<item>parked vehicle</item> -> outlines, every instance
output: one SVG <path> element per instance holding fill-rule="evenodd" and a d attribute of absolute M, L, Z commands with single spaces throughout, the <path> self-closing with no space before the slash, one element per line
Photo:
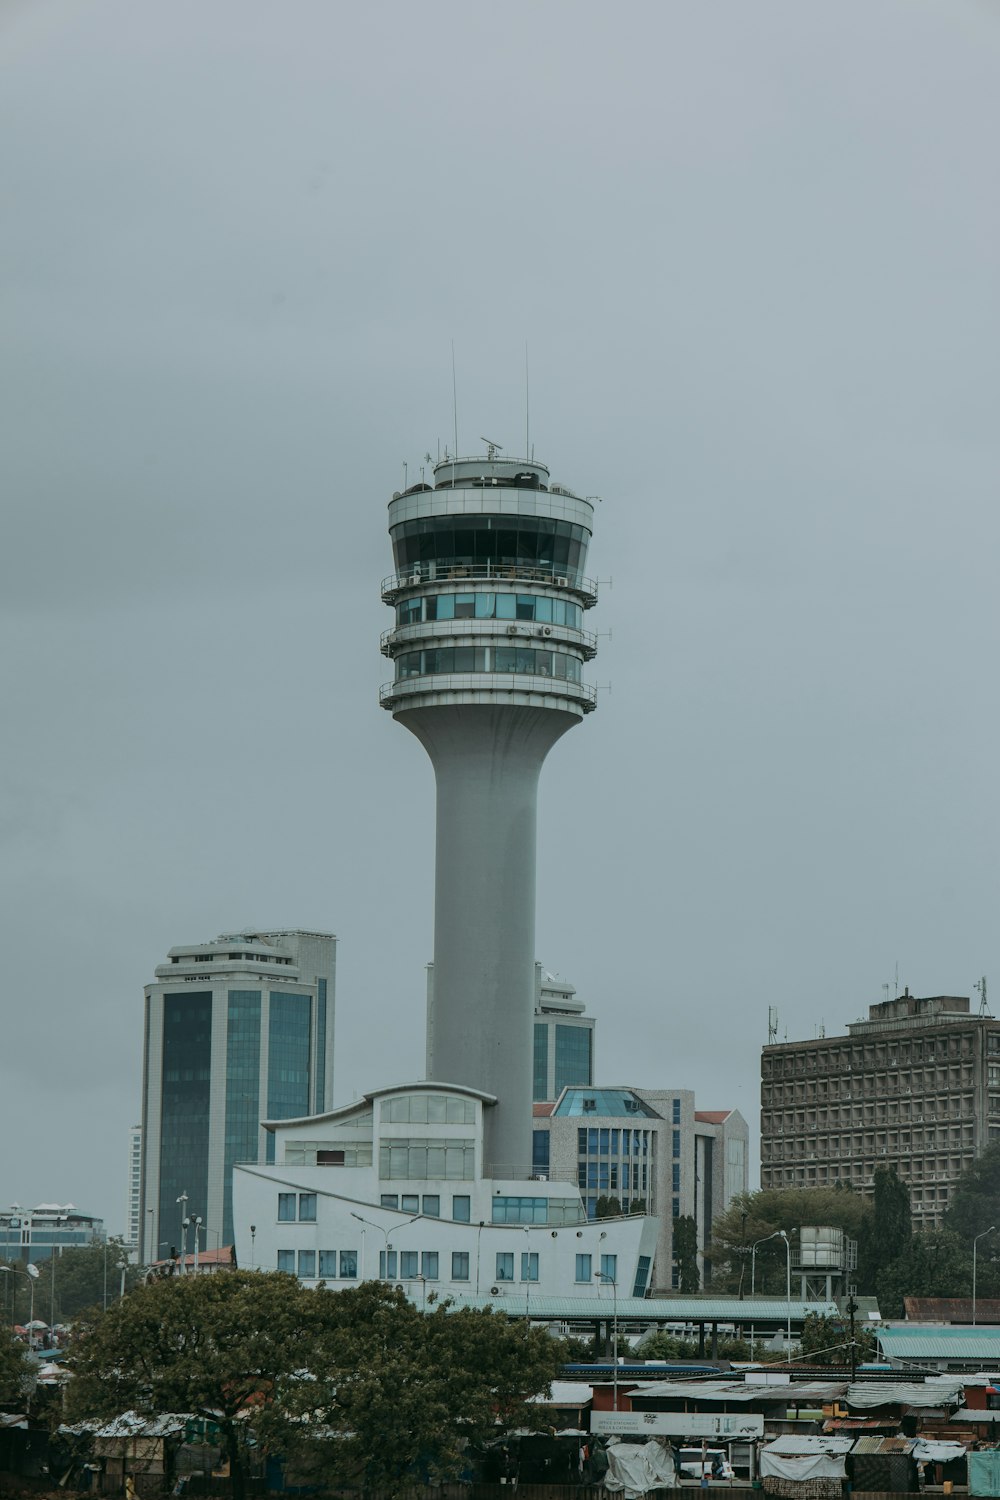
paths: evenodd
<path fill-rule="evenodd" d="M 682 1475 L 700 1480 L 703 1478 L 730 1481 L 736 1477 L 726 1451 L 718 1449 L 706 1449 L 703 1456 L 701 1448 L 681 1448 L 680 1453 L 680 1471 Z"/>

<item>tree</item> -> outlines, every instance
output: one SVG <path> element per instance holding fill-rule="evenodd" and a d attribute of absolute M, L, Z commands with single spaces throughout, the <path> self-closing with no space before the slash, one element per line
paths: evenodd
<path fill-rule="evenodd" d="M 874 1191 L 871 1213 L 867 1214 L 862 1225 L 859 1244 L 858 1283 L 865 1292 L 873 1292 L 880 1274 L 906 1253 L 912 1236 L 911 1208 L 909 1188 L 899 1177 L 894 1167 L 876 1167 L 873 1177 Z"/>
<path fill-rule="evenodd" d="M 710 1250 L 713 1289 L 737 1291 L 742 1287 L 747 1296 L 750 1290 L 750 1260 L 752 1244 L 783 1228 L 787 1234 L 804 1226 L 829 1226 L 842 1229 L 849 1238 L 858 1239 L 867 1208 L 865 1199 L 846 1184 L 831 1188 L 765 1189 L 736 1196 L 726 1211 L 713 1221 Z M 783 1242 L 775 1240 L 759 1246 L 755 1259 L 755 1288 L 758 1293 L 785 1293 L 785 1252 Z"/>
<path fill-rule="evenodd" d="M 700 1276 L 697 1258 L 697 1226 L 694 1218 L 689 1215 L 681 1215 L 673 1222 L 673 1254 L 678 1266 L 679 1278 L 679 1288 L 682 1294 L 696 1294 L 700 1289 Z"/>
<path fill-rule="evenodd" d="M 24 1383 L 30 1372 L 25 1345 L 15 1339 L 10 1328 L 3 1325 L 0 1329 L 0 1401 L 9 1402 L 18 1400 L 23 1391 Z"/>
<path fill-rule="evenodd" d="M 847 1320 L 810 1313 L 805 1318 L 800 1340 L 800 1350 L 803 1361 L 819 1365 L 845 1366 L 851 1363 L 850 1330 Z M 856 1360 L 861 1362 L 872 1358 L 876 1351 L 876 1341 L 873 1332 L 869 1328 L 855 1324 Z"/>
<path fill-rule="evenodd" d="M 971 1244 L 972 1238 L 1000 1222 L 1000 1142 L 988 1146 L 978 1158 L 963 1172 L 951 1194 L 950 1204 L 945 1216 L 945 1225 Z"/>
<path fill-rule="evenodd" d="M 562 1347 L 545 1332 L 510 1322 L 501 1312 L 453 1311 L 444 1303 L 423 1312 L 392 1286 L 375 1282 L 338 1292 L 304 1289 L 292 1276 L 238 1271 L 210 1276 L 167 1278 L 137 1289 L 86 1326 L 71 1359 L 76 1376 L 68 1388 L 69 1418 L 109 1418 L 131 1408 L 147 1415 L 179 1411 L 207 1417 L 216 1422 L 229 1459 L 234 1500 L 244 1495 L 249 1441 L 287 1456 L 298 1477 L 321 1482 L 356 1480 L 391 1493 L 417 1474 L 452 1478 L 460 1472 L 466 1443 L 498 1437 L 506 1427 L 539 1425 L 542 1414 L 528 1399 L 547 1389 L 562 1363 Z"/>
<path fill-rule="evenodd" d="M 876 1275 L 875 1288 L 882 1317 L 901 1317 L 904 1312 L 904 1296 L 968 1297 L 971 1289 L 971 1252 L 957 1234 L 947 1229 L 932 1229 L 912 1236 L 904 1252 Z"/>
<path fill-rule="evenodd" d="M 328 1486 L 347 1480 L 391 1495 L 417 1478 L 437 1482 L 458 1477 L 465 1463 L 466 1447 L 492 1442 L 510 1428 L 539 1427 L 543 1413 L 529 1398 L 548 1390 L 564 1359 L 560 1343 L 493 1310 L 452 1310 L 446 1302 L 424 1314 L 395 1288 L 378 1282 L 331 1294 L 311 1367 L 316 1380 L 286 1382 L 264 1422 L 276 1424 L 272 1438 L 288 1452 L 294 1477 Z"/>
<path fill-rule="evenodd" d="M 97 1311 L 74 1348 L 69 1361 L 76 1377 L 66 1388 L 69 1419 L 111 1418 L 131 1409 L 143 1414 L 192 1413 L 216 1421 L 229 1459 L 233 1494 L 237 1500 L 244 1494 L 247 1459 L 246 1438 L 254 1428 L 253 1414 L 272 1396 L 279 1382 L 303 1365 L 314 1342 L 318 1293 L 307 1293 L 293 1276 L 236 1271 L 208 1276 L 167 1278 L 138 1288 L 104 1312 Z"/>
<path fill-rule="evenodd" d="M 73 1246 L 38 1263 L 39 1276 L 35 1289 L 35 1308 L 37 1316 L 53 1323 L 63 1323 L 73 1319 L 86 1309 L 110 1303 L 120 1297 L 123 1271 L 127 1290 L 135 1285 L 142 1276 L 141 1268 L 129 1262 L 130 1251 L 120 1238 L 83 1246 Z"/>

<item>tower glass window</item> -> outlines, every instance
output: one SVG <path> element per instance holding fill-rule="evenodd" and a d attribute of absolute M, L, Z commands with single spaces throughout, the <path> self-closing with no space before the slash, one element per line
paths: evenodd
<path fill-rule="evenodd" d="M 232 1199 L 232 1166 L 237 1162 L 257 1161 L 260 1111 L 260 1048 L 261 994 L 260 990 L 229 990 L 227 998 L 227 1041 L 223 1243 L 233 1243 Z"/>
<path fill-rule="evenodd" d="M 304 994 L 272 991 L 270 996 L 267 1117 L 273 1120 L 308 1116 L 310 1109 L 310 1090 L 311 996 Z"/>
<path fill-rule="evenodd" d="M 159 1209 L 158 1222 L 165 1229 L 178 1221 L 177 1199 L 187 1192 L 190 1205 L 206 1204 L 208 1187 L 209 1123 L 212 1055 L 212 991 L 208 991 L 163 995 L 163 1041 Z"/>
<path fill-rule="evenodd" d="M 564 1088 L 576 1085 L 589 1086 L 592 1082 L 592 1033 L 589 1027 L 555 1024 L 555 1098 L 559 1096 Z"/>
<path fill-rule="evenodd" d="M 512 570 L 530 576 L 566 576 L 576 580 L 585 565 L 590 533 L 580 525 L 543 516 L 466 514 L 418 518 L 390 527 L 397 572 L 410 573 L 415 567 L 440 573 L 441 569 L 463 566 L 484 576 L 494 568 Z"/>

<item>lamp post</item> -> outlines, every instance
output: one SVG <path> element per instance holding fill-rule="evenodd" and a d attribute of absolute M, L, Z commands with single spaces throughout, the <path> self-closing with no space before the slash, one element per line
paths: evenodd
<path fill-rule="evenodd" d="M 33 1347 L 34 1331 L 32 1326 L 34 1322 L 34 1294 L 35 1282 L 40 1275 L 36 1265 L 28 1263 L 25 1271 L 20 1271 L 13 1267 L 7 1266 L 0 1266 L 0 1273 L 11 1275 L 24 1275 L 29 1282 L 30 1292 L 30 1301 L 28 1327 L 28 1347 L 30 1351 Z"/>
<path fill-rule="evenodd" d="M 351 1216 L 363 1224 L 383 1234 L 385 1250 L 383 1270 L 384 1274 L 380 1279 L 390 1280 L 388 1255 L 392 1247 L 389 1238 L 390 1231 L 352 1211 Z"/>
<path fill-rule="evenodd" d="M 782 1231 L 776 1230 L 769 1235 L 754 1241 L 751 1246 L 751 1300 L 755 1295 L 755 1259 L 758 1246 L 776 1238 Z M 751 1359 L 753 1359 L 755 1339 L 755 1324 L 752 1319 L 751 1326 Z"/>
<path fill-rule="evenodd" d="M 995 1231 L 996 1227 L 991 1225 L 988 1229 L 975 1236 L 973 1242 L 972 1296 L 972 1326 L 976 1326 L 977 1278 L 977 1248 L 979 1239 L 983 1238 Z"/>
<path fill-rule="evenodd" d="M 146 1211 L 149 1219 L 148 1232 L 148 1253 L 149 1259 L 145 1262 L 148 1266 L 155 1258 L 155 1246 L 153 1238 L 154 1230 L 153 1224 L 154 1208 L 148 1208 Z"/>
<path fill-rule="evenodd" d="M 252 1224 L 250 1225 L 251 1247 L 251 1270 L 255 1270 L 255 1245 L 256 1225 Z"/>
<path fill-rule="evenodd" d="M 176 1202 L 180 1207 L 181 1247 L 179 1274 L 184 1274 L 184 1266 L 186 1255 L 186 1227 L 188 1222 L 187 1213 L 188 1194 L 185 1189 L 177 1198 Z"/>
<path fill-rule="evenodd" d="M 613 1289 L 613 1410 L 618 1411 L 618 1325 L 617 1302 L 617 1282 L 615 1277 L 606 1272 L 597 1272 L 594 1277 L 601 1282 L 610 1282 Z"/>
<path fill-rule="evenodd" d="M 791 1344 L 791 1255 L 789 1235 L 782 1229 L 779 1233 L 785 1243 L 786 1255 L 786 1360 L 790 1360 Z"/>
<path fill-rule="evenodd" d="M 480 1272 L 481 1250 L 481 1238 L 483 1230 L 485 1226 L 485 1221 L 480 1221 L 477 1234 L 476 1271 L 476 1295 L 478 1300 L 480 1293 Z"/>

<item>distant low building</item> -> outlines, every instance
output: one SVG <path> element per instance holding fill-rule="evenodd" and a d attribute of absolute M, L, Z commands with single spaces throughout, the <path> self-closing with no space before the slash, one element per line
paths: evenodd
<path fill-rule="evenodd" d="M 79 1211 L 73 1204 L 62 1205 L 43 1203 L 32 1209 L 25 1209 L 15 1204 L 8 1210 L 0 1213 L 0 1254 L 5 1262 L 19 1261 L 37 1262 L 69 1248 L 76 1248 L 105 1240 L 104 1220 Z"/>

